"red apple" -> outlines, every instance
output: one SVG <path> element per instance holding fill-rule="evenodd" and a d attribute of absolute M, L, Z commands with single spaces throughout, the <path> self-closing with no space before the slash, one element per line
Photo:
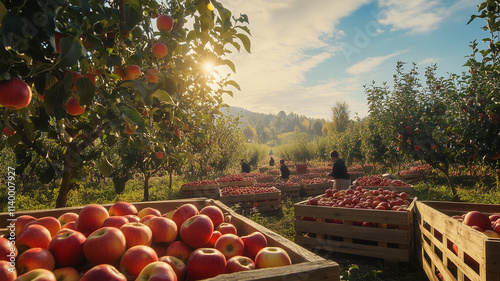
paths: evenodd
<path fill-rule="evenodd" d="M 182 240 L 189 246 L 193 248 L 198 248 L 203 246 L 208 243 L 211 237 L 214 230 L 213 224 L 211 220 L 208 216 L 201 214 L 188 218 L 182 225 L 179 232 Z"/>
<path fill-rule="evenodd" d="M 183 205 L 176 209 L 172 216 L 172 219 L 176 224 L 179 230 L 180 229 L 183 223 L 189 218 L 195 215 L 199 214 L 197 207 L 192 204 L 188 203 Z"/>
<path fill-rule="evenodd" d="M 69 222 L 63 225 L 62 226 L 60 231 L 58 231 L 59 234 L 61 230 L 66 229 L 76 230 L 75 227 L 75 225 L 76 221 L 73 221 Z"/>
<path fill-rule="evenodd" d="M 244 256 L 235 256 L 227 260 L 226 272 L 224 273 L 232 273 L 236 272 L 249 270 L 254 269 L 256 268 L 255 264 L 251 258 Z"/>
<path fill-rule="evenodd" d="M 168 256 L 172 256 L 177 258 L 184 262 L 186 265 L 189 258 L 192 253 L 192 249 L 185 243 L 182 241 L 174 241 L 174 242 L 170 244 L 166 250 L 165 255 Z"/>
<path fill-rule="evenodd" d="M 235 226 L 234 225 L 230 223 L 224 222 L 225 223 L 221 223 L 217 229 L 222 235 L 227 234 L 237 234 L 237 230 Z"/>
<path fill-rule="evenodd" d="M 216 242 L 222 235 L 218 230 L 215 230 L 212 234 L 212 235 L 209 241 L 204 247 L 207 248 L 212 248 L 214 247 Z"/>
<path fill-rule="evenodd" d="M 476 226 L 482 229 L 482 230 L 486 230 L 491 229 L 491 223 L 488 216 L 478 211 L 470 211 L 465 215 L 463 223 L 468 226 L 473 227 L 471 226 Z"/>
<path fill-rule="evenodd" d="M 78 214 L 73 212 L 68 212 L 63 214 L 58 217 L 58 221 L 60 222 L 61 227 L 70 222 L 76 221 L 78 218 Z"/>
<path fill-rule="evenodd" d="M 99 280 L 114 281 L 127 281 L 127 278 L 117 270 L 114 266 L 107 264 L 101 264 L 93 267 L 85 273 L 82 277 L 80 281 L 95 281 Z"/>
<path fill-rule="evenodd" d="M 25 225 L 28 226 L 34 224 L 42 225 L 43 226 L 50 232 L 51 236 L 51 237 L 55 236 L 57 232 L 61 229 L 61 224 L 57 218 L 48 216 L 47 217 L 43 217 L 36 220 L 31 221 Z"/>
<path fill-rule="evenodd" d="M 17 256 L 18 252 L 16 246 L 9 239 L 2 237 L 0 237 L 0 261 L 4 260 L 7 261 L 13 261 Z"/>
<path fill-rule="evenodd" d="M 26 227 L 21 234 L 16 240 L 16 245 L 18 249 L 19 253 L 21 253 L 30 248 L 38 248 L 36 247 L 47 249 L 50 242 L 51 238 L 50 232 L 42 225 L 35 224 Z"/>
<path fill-rule="evenodd" d="M 125 80 L 134 80 L 141 76 L 141 70 L 139 66 L 135 65 L 128 65 L 126 68 L 126 76 L 122 79 Z"/>
<path fill-rule="evenodd" d="M 84 258 L 83 247 L 86 237 L 81 233 L 77 231 L 72 230 L 68 230 L 68 232 L 62 233 L 57 235 L 53 237 L 49 244 L 48 249 L 54 256 L 57 267 L 64 267 L 75 266 L 79 264 Z"/>
<path fill-rule="evenodd" d="M 90 204 L 85 206 L 81 209 L 79 213 L 79 217 L 75 224 L 75 229 L 87 236 L 96 230 L 101 227 L 105 219 L 109 217 L 108 211 L 102 206 L 97 204 Z"/>
<path fill-rule="evenodd" d="M 10 281 L 14 281 L 16 279 L 17 275 L 15 267 L 12 266 L 10 262 L 4 260 L 0 260 L 0 280 Z"/>
<path fill-rule="evenodd" d="M 158 30 L 164 32 L 168 32 L 172 30 L 174 23 L 174 22 L 173 18 L 168 15 L 159 15 L 157 19 L 157 26 Z"/>
<path fill-rule="evenodd" d="M 124 225 L 128 223 L 129 223 L 129 221 L 126 217 L 120 216 L 112 216 L 105 219 L 102 225 L 102 227 L 108 227 L 106 226 L 112 227 L 119 228 Z"/>
<path fill-rule="evenodd" d="M 181 281 L 186 279 L 187 275 L 187 267 L 185 263 L 181 260 L 175 257 L 171 256 L 163 256 L 159 258 L 159 261 L 164 262 L 170 265 L 173 269 L 177 277 L 177 280 Z"/>
<path fill-rule="evenodd" d="M 146 225 L 139 222 L 129 223 L 123 225 L 119 228 L 125 236 L 126 240 L 127 249 L 137 245 L 143 245 L 150 246 L 152 242 L 153 234 L 151 229 Z"/>
<path fill-rule="evenodd" d="M 104 227 L 95 231 L 90 235 L 87 238 L 84 244 L 84 254 L 87 260 L 93 265 L 97 265 L 105 263 L 107 264 L 116 265 L 126 249 L 126 239 L 123 233 L 119 229 L 112 227 Z"/>
<path fill-rule="evenodd" d="M 278 267 L 282 266 L 291 265 L 291 259 L 286 251 L 279 247 L 265 247 L 258 252 L 255 258 L 255 263 L 257 268 L 263 268 Z"/>
<path fill-rule="evenodd" d="M 65 105 L 67 113 L 73 116 L 77 116 L 82 114 L 85 112 L 86 106 L 86 105 L 81 106 L 77 98 L 73 97 L 71 97 L 66 101 Z"/>
<path fill-rule="evenodd" d="M 483 233 L 488 236 L 494 238 L 500 238 L 500 234 L 492 230 L 485 230 Z"/>
<path fill-rule="evenodd" d="M 222 211 L 219 207 L 211 205 L 210 206 L 206 206 L 199 211 L 200 214 L 204 214 L 208 216 L 212 221 L 214 225 L 214 228 L 217 228 L 220 224 L 224 222 L 224 215 Z"/>
<path fill-rule="evenodd" d="M 142 209 L 141 209 L 137 215 L 139 218 L 139 219 L 144 217 L 144 216 L 152 214 L 152 215 L 161 216 L 161 211 L 160 213 L 157 209 L 150 207 L 146 207 Z"/>
<path fill-rule="evenodd" d="M 157 254 L 158 257 L 164 256 L 166 253 L 166 251 L 170 244 L 164 243 L 152 243 L 150 247 L 154 249 Z"/>
<path fill-rule="evenodd" d="M 30 222 L 31 221 L 36 220 L 36 218 L 32 216 L 28 215 L 22 215 L 18 217 L 15 224 L 16 226 L 15 231 L 16 237 L 19 237 L 23 229 L 25 228 L 26 224 Z"/>
<path fill-rule="evenodd" d="M 223 253 L 226 259 L 227 260 L 234 256 L 239 256 L 243 255 L 245 248 L 245 246 L 243 240 L 238 236 L 234 234 L 223 234 L 216 242 L 214 248 L 218 250 Z"/>
<path fill-rule="evenodd" d="M 152 53 L 154 57 L 158 58 L 162 58 L 166 56 L 168 52 L 168 49 L 166 45 L 162 42 L 157 42 L 153 44 L 152 49 Z"/>
<path fill-rule="evenodd" d="M 17 273 L 20 275 L 24 274 L 34 269 L 43 268 L 52 271 L 55 267 L 55 262 L 54 258 L 52 254 L 49 250 L 41 248 L 31 248 L 21 254 L 17 257 L 16 264 Z"/>
<path fill-rule="evenodd" d="M 18 275 L 17 279 L 14 280 L 17 281 L 57 281 L 54 274 L 50 270 L 39 268 L 40 269 L 35 269 L 21 275 Z"/>
<path fill-rule="evenodd" d="M 139 275 L 135 281 L 177 281 L 177 277 L 175 272 L 173 268 L 168 264 L 164 262 L 160 261 L 156 261 L 151 263 L 144 268 Z"/>
<path fill-rule="evenodd" d="M 109 215 L 112 216 L 118 216 L 133 215 L 137 215 L 138 213 L 137 208 L 131 203 L 123 201 L 118 201 L 113 204 L 109 209 Z"/>
<path fill-rule="evenodd" d="M 146 75 L 146 81 L 149 82 L 154 83 L 158 83 L 159 79 L 160 78 L 156 75 L 154 74 L 158 74 L 160 72 L 157 68 L 154 68 L 147 70 Z"/>
<path fill-rule="evenodd" d="M 155 251 L 151 247 L 143 245 L 138 245 L 132 247 L 126 251 L 123 255 L 120 260 L 119 266 L 119 270 L 129 279 L 134 279 L 140 274 L 144 267 L 153 262 L 158 261 L 158 257 Z"/>
<path fill-rule="evenodd" d="M 254 260 L 258 252 L 263 248 L 267 247 L 268 245 L 266 237 L 260 232 L 257 231 L 245 236 L 241 236 L 242 242 L 243 241 L 245 246 L 245 250 L 244 255 Z"/>
<path fill-rule="evenodd" d="M 136 215 L 126 215 L 122 217 L 126 218 L 128 221 L 129 222 L 140 222 L 140 218 Z"/>
<path fill-rule="evenodd" d="M 210 248 L 199 248 L 194 250 L 189 259 L 187 264 L 188 272 L 188 276 L 189 280 L 198 280 L 205 279 L 217 276 L 224 273 L 226 268 L 227 262 L 224 256 L 221 252 L 216 249 Z"/>
<path fill-rule="evenodd" d="M 500 219 L 500 214 L 493 214 L 489 216 L 489 218 L 491 222 L 495 222 Z"/>
<path fill-rule="evenodd" d="M 15 77 L 7 80 L 0 81 L 0 105 L 8 109 L 12 109 L 16 110 L 21 109 L 26 107 L 30 104 L 32 97 L 32 92 L 30 86 L 20 79 Z"/>
<path fill-rule="evenodd" d="M 63 268 L 58 268 L 53 271 L 57 281 L 79 281 L 80 279 L 80 275 L 78 271 L 73 267 L 61 267 Z"/>
<path fill-rule="evenodd" d="M 148 222 L 148 225 L 152 232 L 152 240 L 154 243 L 158 243 L 162 242 L 166 243 L 170 243 L 176 240 L 178 233 L 177 226 L 173 220 L 163 217 L 158 216 L 158 217 L 151 218 Z"/>
<path fill-rule="evenodd" d="M 151 215 L 147 215 L 143 217 L 139 220 L 139 222 L 147 225 L 150 219 L 154 217 L 158 217 L 155 215 L 149 214 Z"/>

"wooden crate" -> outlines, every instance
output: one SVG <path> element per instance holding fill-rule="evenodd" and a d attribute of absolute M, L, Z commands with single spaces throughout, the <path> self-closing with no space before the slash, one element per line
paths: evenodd
<path fill-rule="evenodd" d="M 309 251 L 274 232 L 238 214 L 219 201 L 217 200 L 202 198 L 186 199 L 176 200 L 132 203 L 140 210 L 145 207 L 153 207 L 164 213 L 168 212 L 186 203 L 192 203 L 200 209 L 208 205 L 215 205 L 221 208 L 224 214 L 231 217 L 231 221 L 236 227 L 240 236 L 248 235 L 253 232 L 258 231 L 264 234 L 270 246 L 280 247 L 287 251 L 292 261 L 292 265 L 283 267 L 263 269 L 258 269 L 250 271 L 229 274 L 225 274 L 209 279 L 215 281 L 243 280 L 247 281 L 252 280 L 270 281 L 289 280 L 340 280 L 340 267 L 336 262 L 325 259 Z M 69 207 L 57 209 L 28 211 L 20 211 L 16 212 L 16 216 L 25 215 L 31 215 L 37 218 L 47 216 L 52 216 L 57 217 L 66 212 L 74 212 L 78 213 L 82 207 Z M 8 213 L 0 213 L 0 221 L 5 223 L 10 217 Z M 109 209 L 112 204 L 106 204 L 105 207 Z"/>
<path fill-rule="evenodd" d="M 415 194 L 414 187 L 412 186 L 362 186 L 362 188 L 364 188 L 372 190 L 377 190 L 380 188 L 381 188 L 385 190 L 394 190 L 400 192 L 405 192 L 409 194 L 409 195 L 413 197 Z"/>
<path fill-rule="evenodd" d="M 301 185 L 299 184 L 292 186 L 278 186 L 280 185 L 274 186 L 281 191 L 282 198 L 284 196 L 292 198 L 300 197 L 300 195 Z"/>
<path fill-rule="evenodd" d="M 467 203 L 422 201 L 416 204 L 414 213 L 417 255 L 428 278 L 432 281 L 440 280 L 436 273 L 440 272 L 445 280 L 500 281 L 500 238 L 491 238 L 471 228 L 452 218 L 453 215 L 461 215 L 473 210 L 483 212 L 487 214 L 500 213 L 500 205 L 477 204 Z M 458 254 L 452 249 L 455 243 Z"/>
<path fill-rule="evenodd" d="M 237 187 L 254 186 L 255 184 L 255 180 L 253 179 L 249 180 L 236 181 L 226 182 L 220 182 L 219 185 L 220 188 L 230 187 L 239 186 Z"/>
<path fill-rule="evenodd" d="M 301 196 L 307 197 L 310 196 L 316 196 L 322 194 L 324 194 L 326 189 L 331 188 L 333 188 L 334 182 L 335 181 L 329 181 L 327 182 L 311 184 L 302 184 L 300 190 Z"/>
<path fill-rule="evenodd" d="M 296 243 L 312 250 L 323 250 L 379 258 L 389 262 L 410 262 L 414 256 L 413 249 L 413 215 L 414 199 L 406 212 L 400 211 L 346 208 L 314 205 L 306 205 L 306 201 L 294 204 L 296 234 L 295 239 Z M 361 222 L 377 223 L 377 227 L 369 227 L 359 226 Z"/>
<path fill-rule="evenodd" d="M 180 194 L 181 198 L 193 198 L 204 197 L 214 199 L 219 199 L 220 197 L 220 189 L 218 184 L 213 184 L 211 185 L 191 185 L 193 186 L 182 185 L 179 190 L 180 190 Z"/>
<path fill-rule="evenodd" d="M 220 201 L 224 204 L 230 207 L 238 205 L 241 210 L 245 213 L 255 208 L 260 212 L 269 212 L 279 210 L 281 210 L 282 206 L 281 196 L 281 192 L 270 192 L 266 193 L 246 194 L 237 195 L 221 196 Z"/>

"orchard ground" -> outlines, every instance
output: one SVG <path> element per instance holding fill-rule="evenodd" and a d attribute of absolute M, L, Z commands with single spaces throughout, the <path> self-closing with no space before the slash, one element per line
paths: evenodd
<path fill-rule="evenodd" d="M 421 272 L 418 264 L 398 263 L 388 263 L 379 259 L 339 253 L 321 251 L 316 253 L 325 258 L 333 260 L 339 264 L 345 280 L 426 280 L 425 274 Z M 103 204 L 110 203 L 120 200 L 131 202 L 142 201 L 143 196 L 142 181 L 141 177 L 137 176 L 127 182 L 125 189 L 120 195 L 116 194 L 111 179 L 104 179 L 99 181 L 87 182 L 81 185 L 74 186 L 70 193 L 68 206 L 79 206 L 94 203 Z M 461 200 L 465 202 L 492 204 L 500 204 L 500 192 L 496 187 L 496 180 L 493 174 L 484 174 L 479 171 L 465 173 L 457 171 L 452 174 L 452 180 L 456 184 Z M 54 208 L 59 184 L 44 185 L 26 180 L 25 182 L 19 182 L 16 199 L 17 211 Z M 294 241 L 295 232 L 294 227 L 294 204 L 307 199 L 303 198 L 284 199 L 282 211 L 271 213 L 260 213 L 256 212 L 245 215 L 258 223 L 292 241 Z M 415 195 L 419 200 L 452 201 L 452 195 L 445 178 L 437 172 L 431 172 L 422 181 L 409 181 L 415 188 Z M 150 178 L 150 201 L 180 199 L 179 188 L 186 181 L 181 177 L 174 177 L 173 188 L 169 189 L 169 176 Z M 20 177 L 18 181 L 23 181 Z"/>

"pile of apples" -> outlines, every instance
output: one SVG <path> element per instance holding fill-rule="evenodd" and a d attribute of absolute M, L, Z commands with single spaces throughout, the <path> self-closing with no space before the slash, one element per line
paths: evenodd
<path fill-rule="evenodd" d="M 247 175 L 249 174 L 244 173 L 242 174 L 232 174 L 221 177 L 220 176 L 217 180 L 218 183 L 230 182 L 243 181 L 249 181 L 253 180 L 252 178 Z"/>
<path fill-rule="evenodd" d="M 280 190 L 272 186 L 262 187 L 258 186 L 254 186 L 242 187 L 234 186 L 236 187 L 228 187 L 221 190 L 221 196 L 241 195 L 248 194 L 270 193 L 276 192 L 280 192 Z"/>
<path fill-rule="evenodd" d="M 487 215 L 481 212 L 477 211 L 471 211 L 462 215 L 456 215 L 451 217 L 457 220 L 477 231 L 481 232 L 486 235 L 493 238 L 500 238 L 500 214 L 495 214 Z"/>
<path fill-rule="evenodd" d="M 230 221 L 230 216 L 225 217 L 220 207 L 209 205 L 199 210 L 195 205 L 188 203 L 182 205 L 175 210 L 162 214 L 155 208 L 147 207 L 138 211 L 134 205 L 127 202 L 119 201 L 110 206 L 109 210 L 100 205 L 92 204 L 83 207 L 79 213 L 66 212 L 57 218 L 48 216 L 40 218 L 24 215 L 17 217 L 15 232 L 16 236 L 15 244 L 6 238 L 0 236 L 0 281 L 26 281 L 31 280 L 60 281 L 125 281 L 129 280 L 144 281 L 170 281 L 199 280 L 240 271 L 290 265 L 291 259 L 285 250 L 279 247 L 269 247 L 265 235 L 257 231 L 244 236 L 238 236 L 237 229 Z M 16 259 L 9 259 L 9 254 L 15 251 Z"/>
<path fill-rule="evenodd" d="M 197 181 L 189 182 L 182 185 L 185 186 L 196 186 L 213 185 L 217 185 L 218 183 L 218 182 L 210 180 L 199 180 L 201 181 Z"/>
<path fill-rule="evenodd" d="M 433 168 L 428 164 L 424 164 L 426 165 L 420 165 L 412 167 L 406 170 L 402 171 L 399 172 L 399 175 L 407 175 L 416 173 L 425 172 Z"/>
<path fill-rule="evenodd" d="M 404 187 L 409 186 L 407 187 L 411 186 L 403 181 L 385 178 L 384 178 L 380 175 L 373 175 L 371 176 L 365 176 L 361 177 L 356 180 L 355 184 L 359 186 L 402 186 Z"/>
<path fill-rule="evenodd" d="M 331 179 L 325 178 L 313 178 L 311 179 L 302 179 L 300 180 L 302 183 L 307 185 L 312 184 L 316 184 L 320 183 L 331 182 Z"/>
<path fill-rule="evenodd" d="M 313 205 L 337 207 L 355 208 L 402 211 L 406 211 L 409 205 L 410 205 L 409 196 L 406 192 L 402 192 L 387 190 L 380 188 L 377 190 L 369 190 L 359 186 L 354 189 L 339 190 L 335 189 L 327 189 L 324 195 L 309 198 L 306 202 L 307 205 Z"/>

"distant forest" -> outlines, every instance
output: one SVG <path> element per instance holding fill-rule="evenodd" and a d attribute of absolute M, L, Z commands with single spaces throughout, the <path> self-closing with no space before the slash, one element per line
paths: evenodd
<path fill-rule="evenodd" d="M 316 136 L 323 136 L 328 134 L 329 123 L 323 119 L 315 119 L 293 113 L 288 114 L 284 111 L 280 111 L 277 115 L 271 114 L 256 113 L 239 107 L 231 107 L 229 111 L 229 115 L 236 116 L 239 114 L 241 117 L 239 126 L 246 138 L 248 142 L 253 142 L 257 141 L 271 146 L 283 144 L 292 139 L 296 133 L 305 133 L 311 141 Z"/>

